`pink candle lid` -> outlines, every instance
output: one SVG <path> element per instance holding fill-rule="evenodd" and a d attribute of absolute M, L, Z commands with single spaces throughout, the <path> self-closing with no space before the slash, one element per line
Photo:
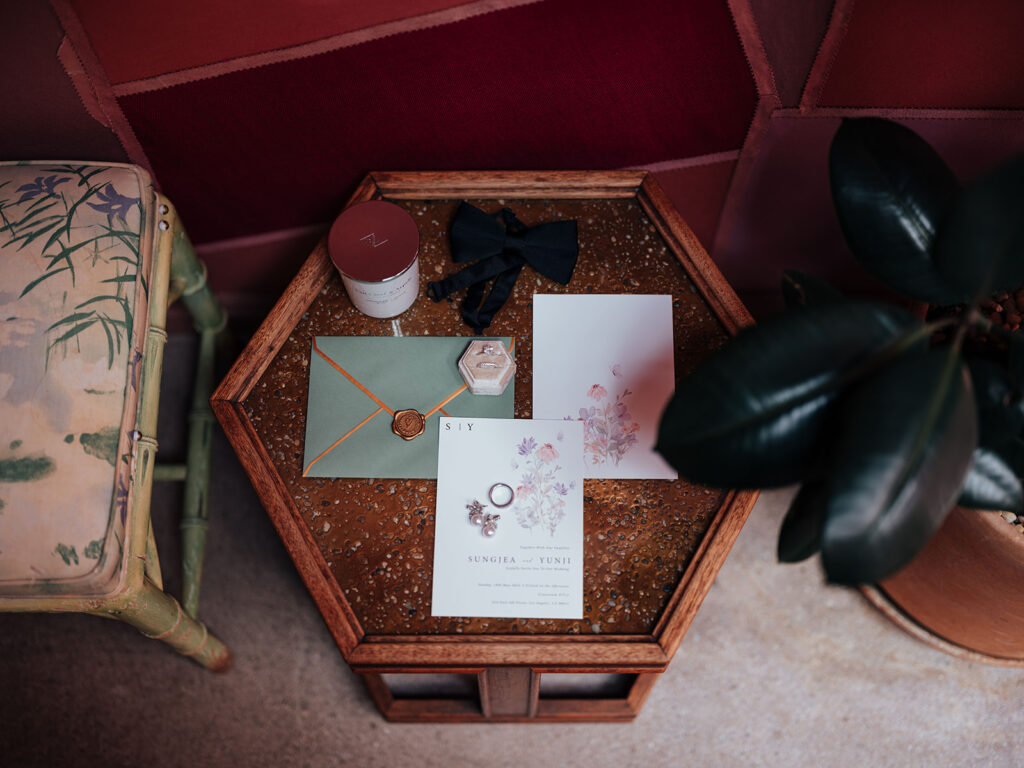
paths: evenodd
<path fill-rule="evenodd" d="M 350 206 L 341 213 L 332 225 L 328 239 L 328 251 L 335 266 L 346 276 L 364 282 L 378 282 L 401 274 L 412 264 L 418 252 L 419 232 L 411 215 L 398 205 L 380 200 L 372 200 Z"/>

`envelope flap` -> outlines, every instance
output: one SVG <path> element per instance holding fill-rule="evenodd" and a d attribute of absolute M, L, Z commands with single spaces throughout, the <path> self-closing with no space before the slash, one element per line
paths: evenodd
<path fill-rule="evenodd" d="M 314 356 L 320 353 L 342 370 L 333 369 L 336 375 L 346 381 L 343 370 L 359 383 L 345 382 L 355 388 L 365 388 L 364 396 L 375 396 L 391 411 L 409 408 L 425 413 L 459 389 L 464 383 L 457 369 L 458 359 L 469 339 L 436 337 L 337 337 L 319 336 L 314 339 Z"/>

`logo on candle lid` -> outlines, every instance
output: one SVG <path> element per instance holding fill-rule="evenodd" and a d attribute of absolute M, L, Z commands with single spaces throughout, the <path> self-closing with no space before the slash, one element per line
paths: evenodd
<path fill-rule="evenodd" d="M 382 246 L 389 242 L 388 239 L 383 239 L 378 241 L 376 233 L 372 232 L 359 239 L 364 241 L 368 241 L 373 248 L 381 247 Z"/>

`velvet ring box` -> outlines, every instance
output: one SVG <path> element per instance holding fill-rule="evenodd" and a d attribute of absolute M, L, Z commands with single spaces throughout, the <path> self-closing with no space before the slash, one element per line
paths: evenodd
<path fill-rule="evenodd" d="M 471 394 L 495 396 L 501 395 L 512 380 L 516 370 L 516 364 L 503 345 L 492 340 L 483 339 L 471 341 L 458 363 L 458 368 Z"/>

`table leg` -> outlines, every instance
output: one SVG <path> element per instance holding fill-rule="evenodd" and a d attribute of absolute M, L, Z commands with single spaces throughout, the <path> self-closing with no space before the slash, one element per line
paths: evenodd
<path fill-rule="evenodd" d="M 506 666 L 486 669 L 476 673 L 478 695 L 472 698 L 446 697 L 441 691 L 410 697 L 395 694 L 381 673 L 359 671 L 374 702 L 384 717 L 393 722 L 477 723 L 485 722 L 528 722 L 535 723 L 574 722 L 627 722 L 633 720 L 640 711 L 660 673 L 636 673 L 626 696 L 596 696 L 540 698 L 540 679 L 543 673 L 534 672 L 531 668 Z"/>
<path fill-rule="evenodd" d="M 491 667 L 478 674 L 481 709 L 485 718 L 502 718 L 506 717 L 531 718 L 536 716 L 539 698 L 540 676 L 528 667 Z"/>

